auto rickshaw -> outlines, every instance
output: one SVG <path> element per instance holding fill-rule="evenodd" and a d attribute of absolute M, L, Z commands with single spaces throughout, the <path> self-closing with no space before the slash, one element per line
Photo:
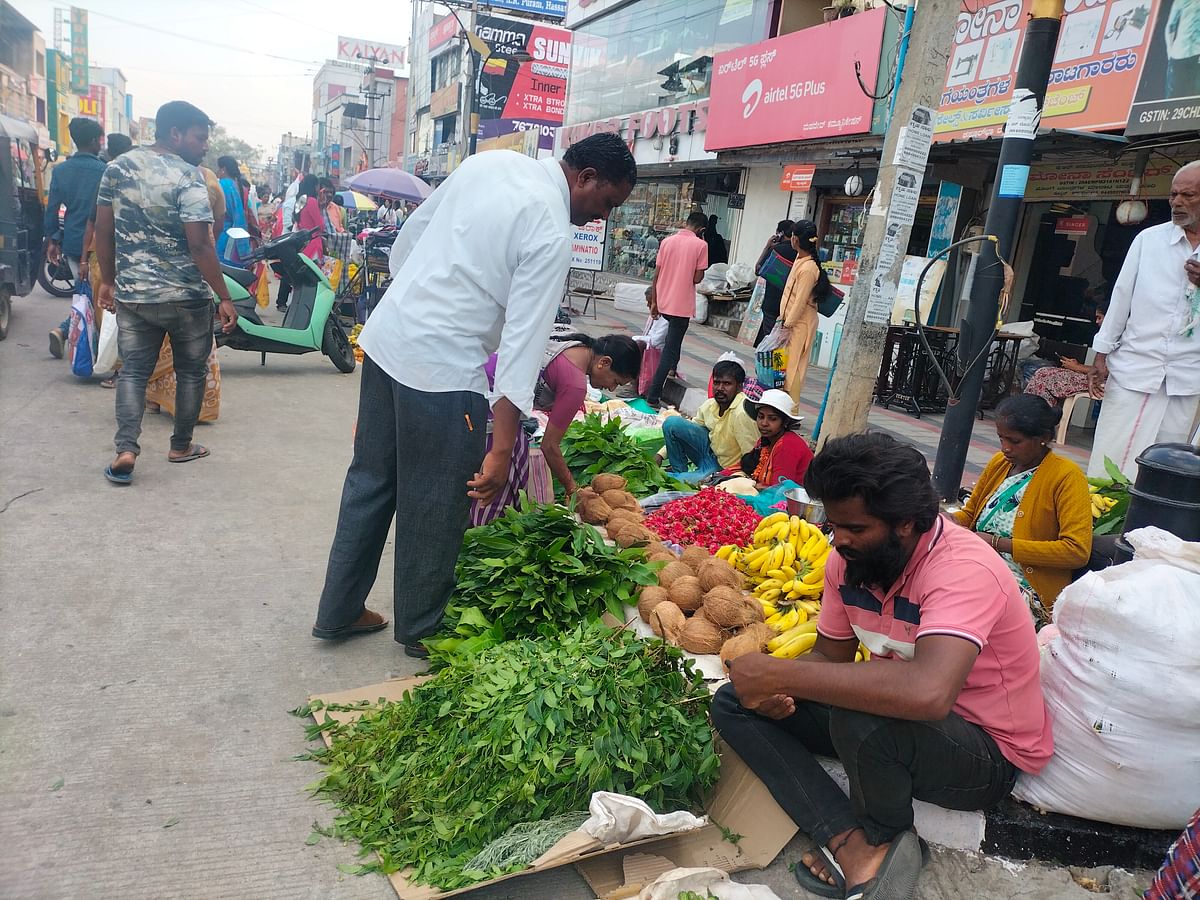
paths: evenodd
<path fill-rule="evenodd" d="M 36 130 L 24 122 L 0 114 L 0 341 L 7 336 L 13 296 L 24 296 L 31 293 L 41 261 L 43 241 L 43 197 L 42 156 Z"/>

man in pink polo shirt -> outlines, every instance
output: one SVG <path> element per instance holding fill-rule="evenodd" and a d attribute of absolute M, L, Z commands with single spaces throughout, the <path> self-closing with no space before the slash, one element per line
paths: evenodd
<path fill-rule="evenodd" d="M 813 652 L 795 661 L 754 654 L 731 662 L 730 682 L 715 695 L 711 715 L 719 732 L 765 783 L 794 821 L 816 841 L 820 852 L 805 857 L 795 872 L 803 887 L 822 897 L 910 900 L 915 894 L 923 852 L 913 828 L 913 798 L 955 809 L 987 809 L 1008 796 L 1019 770 L 1037 773 L 1052 755 L 1052 737 L 1040 685 L 1038 649 L 1030 613 L 1007 566 L 980 538 L 940 515 L 926 460 L 915 449 L 884 434 L 858 434 L 830 441 L 811 463 L 804 482 L 808 493 L 824 503 L 835 547 L 826 564 L 824 593 Z M 845 766 L 851 791 L 848 798 L 813 756 L 837 756 Z M 852 664 L 859 641 L 871 650 L 871 661 Z"/>
<path fill-rule="evenodd" d="M 707 219 L 704 214 L 696 212 L 689 215 L 684 227 L 661 242 L 657 253 L 655 273 L 646 295 L 651 317 L 664 316 L 668 322 L 668 331 L 658 367 L 646 394 L 647 403 L 657 408 L 661 401 L 662 388 L 669 373 L 676 368 L 680 359 L 682 344 L 690 319 L 695 313 L 695 285 L 701 281 L 708 266 L 708 246 L 701 236 L 707 227 Z"/>

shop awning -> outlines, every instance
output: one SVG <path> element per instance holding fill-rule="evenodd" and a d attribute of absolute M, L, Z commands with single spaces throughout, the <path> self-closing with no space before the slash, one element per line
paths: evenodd
<path fill-rule="evenodd" d="M 1050 156 L 1089 156 L 1114 160 L 1130 142 L 1124 136 L 1071 129 L 1046 129 L 1040 131 L 1034 141 L 1034 161 Z M 994 157 L 998 155 L 1002 140 L 999 136 L 980 139 L 976 138 L 959 139 L 935 143 L 931 150 L 931 158 L 948 157 L 960 158 L 965 154 Z"/>

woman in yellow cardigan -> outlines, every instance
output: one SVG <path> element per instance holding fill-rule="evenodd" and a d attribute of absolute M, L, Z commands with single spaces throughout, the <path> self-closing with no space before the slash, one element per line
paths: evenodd
<path fill-rule="evenodd" d="M 955 514 L 959 523 L 977 532 L 1008 564 L 1029 600 L 1039 626 L 1050 620 L 1050 611 L 1061 590 L 1070 582 L 1073 571 L 1088 563 L 1092 544 L 1092 517 L 1088 484 L 1082 470 L 1073 462 L 1055 454 L 1050 446 L 1062 412 L 1038 396 L 1023 394 L 1007 398 L 996 410 L 996 429 L 1002 447 L 985 468 L 964 509 Z"/>

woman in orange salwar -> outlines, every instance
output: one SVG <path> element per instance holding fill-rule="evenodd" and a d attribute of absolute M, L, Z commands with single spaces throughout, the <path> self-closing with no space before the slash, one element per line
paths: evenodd
<path fill-rule="evenodd" d="M 789 333 L 785 389 L 795 403 L 799 402 L 818 325 L 818 314 L 814 293 L 821 274 L 815 242 L 817 228 L 811 220 L 799 220 L 794 225 L 791 240 L 796 256 L 786 283 L 780 306 L 780 321 Z"/>

